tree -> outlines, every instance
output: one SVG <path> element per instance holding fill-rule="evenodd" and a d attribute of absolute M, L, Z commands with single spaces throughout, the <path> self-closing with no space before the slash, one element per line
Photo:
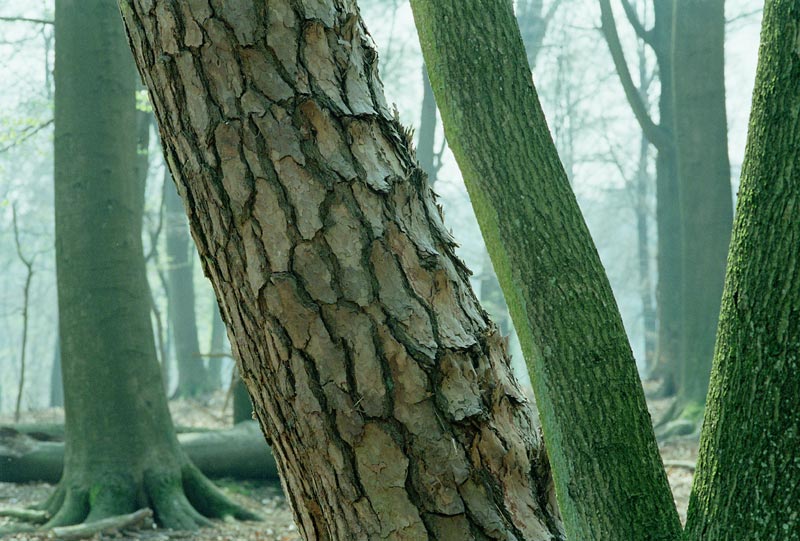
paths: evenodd
<path fill-rule="evenodd" d="M 656 167 L 657 284 L 656 292 L 658 323 L 657 356 L 651 377 L 662 380 L 660 395 L 674 395 L 677 391 L 683 337 L 682 314 L 683 268 L 682 242 L 683 237 L 674 133 L 674 106 L 672 76 L 672 56 L 674 0 L 653 0 L 654 21 L 651 28 L 646 29 L 629 0 L 621 0 L 625 13 L 638 37 L 650 46 L 655 54 L 660 84 L 660 91 L 658 100 L 659 122 L 654 122 L 644 97 L 633 81 L 617 31 L 610 0 L 600 0 L 602 31 L 607 43 L 627 100 L 645 136 L 657 150 Z"/>
<path fill-rule="evenodd" d="M 709 395 L 701 441 L 699 462 L 688 513 L 686 540 L 757 539 L 767 541 L 797 541 L 800 537 L 800 459 L 800 427 L 798 416 L 800 337 L 800 263 L 796 258 L 800 227 L 800 126 L 797 113 L 800 106 L 800 62 L 796 39 L 800 32 L 800 4 L 791 0 L 766 1 L 747 146 L 745 155 Z"/>
<path fill-rule="evenodd" d="M 150 91 L 168 161 L 186 208 L 204 269 L 215 287 L 242 376 L 253 398 L 256 415 L 270 441 L 302 536 L 308 539 L 535 539 L 562 539 L 548 495 L 545 457 L 525 400 L 511 376 L 501 338 L 469 288 L 468 272 L 456 257 L 425 178 L 411 152 L 410 135 L 388 111 L 377 74 L 377 58 L 354 3 L 233 0 L 210 7 L 206 2 L 179 3 L 121 0 L 121 8 L 136 61 Z"/>
<path fill-rule="evenodd" d="M 512 315 L 530 371 L 559 502 L 568 539 L 678 539 L 680 526 L 657 448 L 636 367 L 611 289 L 551 138 L 527 66 L 525 52 L 509 2 L 411 0 L 416 24 L 447 138 L 462 171 L 478 220 Z M 470 37 L 470 49 L 463 48 L 465 35 Z"/>
<path fill-rule="evenodd" d="M 149 315 L 150 308 L 141 240 L 144 184 L 136 179 L 137 143 L 134 72 L 116 7 L 103 0 L 57 0 L 56 5 L 55 181 L 56 247 L 60 331 L 66 422 L 64 473 L 57 488 L 44 507 L 52 516 L 46 527 L 93 521 L 150 506 L 162 526 L 185 529 L 208 523 L 204 516 L 249 516 L 232 504 L 193 466 L 178 445 L 163 392 Z"/>
<path fill-rule="evenodd" d="M 665 434 L 698 431 L 707 392 L 724 279 L 733 215 L 727 140 L 724 75 L 724 31 L 725 25 L 723 0 L 688 0 L 675 3 L 673 34 L 672 67 L 675 111 L 675 131 L 683 237 L 682 244 L 683 285 L 682 298 L 683 341 L 679 366 L 679 389 L 674 411 L 675 425 L 666 427 Z"/>
<path fill-rule="evenodd" d="M 200 351 L 197 329 L 193 264 L 194 249 L 191 242 L 182 202 L 169 175 L 166 171 L 165 184 L 166 246 L 168 262 L 168 311 L 173 339 L 173 344 L 178 372 L 178 380 L 175 397 L 193 397 L 207 392 L 213 388 Z"/>

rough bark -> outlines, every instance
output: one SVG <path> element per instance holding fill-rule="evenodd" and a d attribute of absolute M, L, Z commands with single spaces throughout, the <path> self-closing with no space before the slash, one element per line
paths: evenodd
<path fill-rule="evenodd" d="M 682 229 L 674 135 L 674 109 L 672 79 L 672 45 L 674 0 L 658 0 L 653 2 L 654 23 L 651 29 L 645 30 L 637 20 L 628 1 L 623 4 L 637 32 L 653 50 L 657 61 L 660 86 L 658 102 L 659 120 L 657 124 L 652 120 L 643 98 L 634 84 L 618 37 L 610 0 L 600 0 L 602 29 L 627 99 L 644 134 L 656 149 L 656 188 L 657 262 L 656 307 L 658 324 L 656 362 L 651 377 L 662 381 L 659 395 L 672 396 L 677 390 L 677 373 L 680 363 L 682 336 Z"/>
<path fill-rule="evenodd" d="M 191 461 L 204 475 L 213 478 L 258 479 L 277 479 L 277 467 L 257 424 L 250 420 L 231 429 L 219 431 L 193 432 L 178 435 L 179 444 Z M 0 427 L 0 482 L 12 482 L 19 483 L 35 481 L 58 483 L 63 470 L 64 443 L 57 438 L 35 430 L 29 433 L 9 427 Z"/>
<path fill-rule="evenodd" d="M 135 74 L 116 7 L 105 0 L 57 0 L 56 5 L 56 76 L 54 154 L 56 256 L 66 424 L 64 472 L 58 487 L 44 507 L 53 516 L 46 528 L 96 520 L 131 512 L 149 503 L 160 523 L 168 527 L 191 528 L 208 522 L 198 511 L 213 516 L 241 513 L 199 473 L 179 448 L 164 395 L 154 349 L 141 236 L 143 184 L 136 180 Z"/>
<path fill-rule="evenodd" d="M 708 387 L 733 217 L 727 138 L 724 77 L 724 0 L 687 0 L 675 3 L 672 68 L 675 112 L 675 129 L 682 227 L 682 318 L 683 325 L 676 418 L 679 423 L 675 428 L 692 431 L 698 430 Z"/>
<path fill-rule="evenodd" d="M 248 1 L 174 3 L 124 0 L 120 3 L 136 59 L 150 90 L 168 160 L 187 210 L 204 269 L 217 291 L 240 370 L 254 401 L 256 414 L 272 446 L 301 534 L 307 539 L 560 539 L 553 511 L 548 506 L 543 448 L 530 421 L 530 410 L 512 378 L 500 337 L 469 288 L 468 272 L 456 257 L 424 176 L 411 153 L 408 133 L 387 110 L 377 70 L 377 57 L 354 2 L 312 0 L 259 3 Z"/>
<path fill-rule="evenodd" d="M 679 538 L 680 525 L 658 452 L 636 367 L 608 281 L 551 138 L 530 75 L 522 43 L 509 2 L 437 0 L 412 0 L 411 4 L 448 141 L 458 161 L 517 330 L 530 371 L 568 539 L 616 539 L 665 540 Z M 465 36 L 470 37 L 470 48 L 463 47 Z"/>
<path fill-rule="evenodd" d="M 200 350 L 197 328 L 193 264 L 194 260 L 194 248 L 191 242 L 183 204 L 169 175 L 166 171 L 165 181 L 166 244 L 168 287 L 168 312 L 178 375 L 178 380 L 174 395 L 178 397 L 193 397 L 207 392 L 213 389 Z"/>
<path fill-rule="evenodd" d="M 800 430 L 797 402 L 800 391 L 800 262 L 797 255 L 800 238 L 800 84 L 800 54 L 796 43 L 800 32 L 800 5 L 794 0 L 773 0 L 766 2 L 747 147 L 745 155 L 709 395 L 694 486 L 689 506 L 686 539 L 690 541 L 719 541 L 731 539 L 756 539 L 766 541 L 797 541 L 800 537 Z"/>

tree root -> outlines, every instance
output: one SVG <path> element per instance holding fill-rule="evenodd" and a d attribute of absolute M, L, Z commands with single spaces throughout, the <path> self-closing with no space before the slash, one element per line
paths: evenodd
<path fill-rule="evenodd" d="M 130 514 L 116 516 L 92 522 L 89 522 L 71 526 L 60 527 L 56 527 L 52 529 L 53 534 L 57 539 L 67 541 L 87 538 L 99 533 L 123 530 L 121 529 L 131 528 L 143 522 L 152 517 L 152 510 L 145 508 Z"/>
<path fill-rule="evenodd" d="M 163 470 L 146 470 L 138 480 L 127 474 L 106 474 L 96 483 L 89 485 L 63 480 L 49 498 L 43 503 L 28 509 L 8 511 L 7 516 L 35 518 L 42 522 L 50 517 L 41 527 L 40 531 L 54 531 L 58 539 L 78 539 L 72 535 L 87 537 L 99 531 L 127 527 L 129 520 L 141 521 L 145 510 L 160 527 L 179 530 L 195 530 L 199 528 L 213 526 L 212 519 L 260 520 L 259 516 L 230 500 L 193 465 L 187 462 L 182 467 Z M 36 531 L 32 526 L 13 525 L 0 531 L 0 535 L 25 531 Z"/>
<path fill-rule="evenodd" d="M 43 510 L 24 508 L 2 508 L 0 511 L 0 517 L 7 517 L 31 523 L 43 523 L 50 519 L 49 514 Z"/>
<path fill-rule="evenodd" d="M 703 406 L 694 402 L 684 402 L 677 399 L 665 413 L 661 420 L 654 426 L 657 439 L 659 443 L 663 443 L 680 439 L 692 440 L 699 438 L 700 431 L 702 424 L 704 410 Z"/>

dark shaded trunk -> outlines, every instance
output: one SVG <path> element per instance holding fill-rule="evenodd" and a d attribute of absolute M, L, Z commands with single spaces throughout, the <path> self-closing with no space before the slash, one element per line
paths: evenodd
<path fill-rule="evenodd" d="M 658 451 L 635 363 L 612 292 L 551 137 L 532 80 L 510 2 L 415 0 L 410 1 L 448 141 L 459 164 L 516 327 L 529 368 L 568 540 L 674 540 L 680 537 L 680 525 Z M 464 48 L 465 35 L 470 37 L 470 48 Z"/>
<path fill-rule="evenodd" d="M 377 71 L 377 58 L 354 3 L 230 0 L 212 10 L 206 2 L 155 4 L 142 0 L 120 2 L 132 46 L 152 96 L 168 161 L 186 206 L 205 272 L 214 284 L 242 375 L 254 401 L 255 413 L 271 443 L 301 534 L 307 539 L 499 539 L 540 540 L 560 538 L 553 510 L 548 506 L 546 465 L 530 411 L 512 377 L 499 334 L 481 310 L 410 147 L 410 135 L 387 109 Z"/>
<path fill-rule="evenodd" d="M 97 520 L 150 506 L 160 524 L 178 528 L 191 528 L 206 522 L 187 498 L 203 512 L 214 516 L 235 513 L 236 509 L 208 483 L 179 448 L 163 392 L 154 346 L 141 236 L 143 184 L 136 179 L 137 146 L 134 71 L 115 4 L 98 0 L 58 0 L 55 5 L 56 60 L 55 131 L 55 219 L 59 317 L 65 402 L 66 434 L 63 477 L 45 507 L 52 517 L 47 527 Z"/>
<path fill-rule="evenodd" d="M 211 334 L 209 346 L 208 369 L 208 375 L 209 383 L 215 388 L 222 388 L 224 359 L 230 349 L 227 344 L 225 325 L 218 306 L 215 299 L 212 308 L 212 317 Z"/>
<path fill-rule="evenodd" d="M 253 419 L 253 406 L 252 401 L 245 385 L 238 373 L 234 375 L 236 379 L 233 385 L 233 420 L 234 424 L 248 421 Z"/>
<path fill-rule="evenodd" d="M 61 349 L 60 340 L 58 337 L 58 333 L 56 330 L 56 336 L 53 359 L 53 363 L 51 371 L 50 394 L 50 407 L 54 408 L 63 407 L 64 403 L 64 399 L 62 379 L 61 360 Z"/>
<path fill-rule="evenodd" d="M 772 0 L 765 4 L 760 51 L 749 128 L 714 361 L 696 476 L 689 506 L 685 539 L 689 541 L 757 540 L 764 541 L 797 541 L 800 537 L 800 424 L 798 420 L 798 397 L 800 393 L 800 261 L 797 256 L 800 227 L 800 68 L 797 39 L 800 34 L 800 4 L 793 0 Z"/>

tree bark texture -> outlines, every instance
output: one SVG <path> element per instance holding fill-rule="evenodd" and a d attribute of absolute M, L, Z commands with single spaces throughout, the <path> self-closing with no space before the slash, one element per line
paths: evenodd
<path fill-rule="evenodd" d="M 194 248 L 191 242 L 183 204 L 167 171 L 165 179 L 165 201 L 166 223 L 166 247 L 168 271 L 168 311 L 178 374 L 178 380 L 175 397 L 190 397 L 208 392 L 212 387 L 200 350 L 197 327 L 193 265 L 194 259 Z"/>
<path fill-rule="evenodd" d="M 686 540 L 718 541 L 730 539 L 756 539 L 766 541 L 797 541 L 800 537 L 800 421 L 797 414 L 800 389 L 800 262 L 797 255 L 800 236 L 800 58 L 797 39 L 800 34 L 800 5 L 794 0 L 771 0 L 766 2 L 747 147 L 744 161 L 710 389 L 695 480 L 688 513 Z"/>
<path fill-rule="evenodd" d="M 141 234 L 144 184 L 136 181 L 137 141 L 135 98 L 135 73 L 116 6 L 104 0 L 58 0 L 55 5 L 56 73 L 54 156 L 56 251 L 59 317 L 66 421 L 64 472 L 58 487 L 44 507 L 53 517 L 46 527 L 66 525 L 132 512 L 146 504 L 152 506 L 161 525 L 187 529 L 206 522 L 197 510 L 217 517 L 236 511 L 197 470 L 179 448 L 164 395 L 154 347 Z"/>
<path fill-rule="evenodd" d="M 517 330 L 530 371 L 568 540 L 611 539 L 663 540 L 679 538 L 680 526 L 656 445 L 636 367 L 609 284 L 550 135 L 530 75 L 524 49 L 509 1 L 412 0 L 411 4 L 448 141 L 458 161 Z M 469 36 L 470 48 L 464 47 L 465 36 Z"/>
<path fill-rule="evenodd" d="M 377 71 L 377 55 L 353 1 L 300 0 L 184 2 L 122 0 L 121 5 L 131 44 L 157 113 L 166 155 L 186 208 L 204 269 L 216 289 L 238 364 L 276 458 L 300 531 L 306 539 L 496 539 L 541 540 L 562 538 L 547 493 L 547 466 L 529 408 L 511 375 L 500 337 L 469 288 L 468 271 L 456 257 L 425 177 L 410 150 L 410 135 L 388 111 Z"/>
<path fill-rule="evenodd" d="M 672 68 L 676 143 L 682 228 L 682 311 L 683 337 L 678 374 L 679 388 L 676 416 L 698 429 L 708 387 L 733 217 L 727 138 L 724 77 L 724 0 L 687 0 L 676 2 L 674 11 Z"/>

